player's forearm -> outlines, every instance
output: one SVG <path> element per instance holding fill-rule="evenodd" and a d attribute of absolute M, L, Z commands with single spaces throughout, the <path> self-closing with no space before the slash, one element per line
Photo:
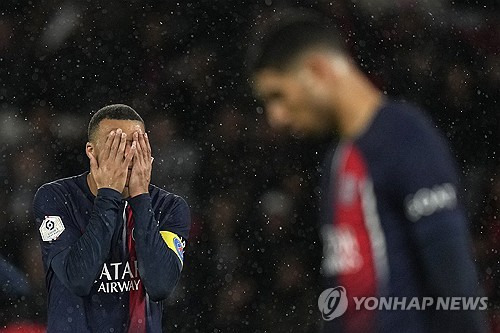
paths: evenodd
<path fill-rule="evenodd" d="M 433 233 L 421 233 L 419 229 L 415 234 L 419 237 L 419 252 L 426 276 L 427 291 L 425 296 L 444 297 L 479 297 L 479 291 L 475 267 L 469 252 L 469 246 L 465 224 L 465 217 L 457 210 L 440 216 L 441 218 L 430 217 L 428 221 L 417 221 L 433 224 L 435 229 Z M 477 332 L 485 332 L 484 317 L 480 311 L 464 310 L 460 311 L 438 311 L 439 321 L 439 331 L 446 332 L 464 331 Z"/>
<path fill-rule="evenodd" d="M 135 222 L 135 228 L 134 233 L 139 272 L 147 292 L 151 299 L 155 301 L 159 301 L 167 298 L 174 289 L 180 277 L 181 267 L 179 260 L 173 251 L 169 249 L 161 236 L 158 222 L 154 218 L 153 212 L 151 205 L 149 194 L 144 194 L 133 198 L 129 202 L 133 211 Z"/>
<path fill-rule="evenodd" d="M 479 297 L 478 284 L 476 276 L 476 271 L 472 260 L 463 249 L 462 240 L 451 237 L 445 240 L 442 240 L 431 246 L 426 247 L 422 252 L 424 261 L 430 262 L 426 268 L 429 272 L 428 277 L 428 286 L 434 297 Z M 437 311 L 436 314 L 440 318 L 435 321 L 437 331 L 442 332 L 486 332 L 486 328 L 484 319 L 484 314 L 477 310 L 456 310 L 452 311 Z"/>
<path fill-rule="evenodd" d="M 120 213 L 121 203 L 121 194 L 114 190 L 108 189 L 100 189 L 95 200 L 92 215 L 84 233 L 77 242 L 62 251 L 53 258 L 51 266 L 58 278 L 62 281 L 65 286 L 79 296 L 83 296 L 88 295 L 92 287 L 94 281 L 109 253 L 111 244 L 111 240 L 117 223 L 117 218 Z"/>
<path fill-rule="evenodd" d="M 141 278 L 148 294 L 153 301 L 160 301 L 168 298 L 175 288 L 180 278 L 181 271 L 177 257 L 173 252 L 165 248 L 161 248 L 165 244 L 159 243 L 155 246 L 162 249 L 151 250 L 150 245 L 154 242 L 150 242 L 144 246 L 140 246 L 141 250 L 137 250 L 138 262 L 138 267 Z"/>

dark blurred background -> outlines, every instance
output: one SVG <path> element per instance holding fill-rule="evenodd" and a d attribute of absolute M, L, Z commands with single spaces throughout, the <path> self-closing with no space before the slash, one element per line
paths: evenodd
<path fill-rule="evenodd" d="M 16 296 L 4 289 L 0 296 L 0 327 L 34 324 L 28 331 L 45 322 L 45 282 L 31 205 L 35 190 L 45 182 L 87 171 L 88 162 L 84 152 L 86 128 L 92 112 L 109 103 L 127 103 L 136 109 L 145 119 L 154 149 L 153 183 L 184 196 L 192 208 L 193 222 L 182 279 L 165 310 L 165 324 L 170 332 L 315 332 L 320 322 L 316 299 L 322 290 L 319 281 L 321 246 L 316 228 L 318 181 L 323 154 L 333 139 L 320 138 L 305 141 L 271 131 L 266 124 L 264 112 L 253 98 L 245 67 L 245 54 L 258 28 L 274 12 L 298 4 L 292 1 L 205 0 L 193 2 L 131 0 L 125 1 L 11 0 L 0 2 L 0 203 L 0 254 L 24 272 L 31 285 L 31 292 Z M 468 209 L 476 259 L 484 292 L 490 299 L 491 331 L 500 332 L 500 174 L 499 152 L 500 50 L 500 1 L 390 0 L 344 1 L 300 1 L 300 7 L 315 8 L 334 20 L 345 37 L 352 54 L 365 73 L 389 96 L 416 103 L 426 109 L 449 140 L 462 172 L 464 189 L 462 198 Z"/>

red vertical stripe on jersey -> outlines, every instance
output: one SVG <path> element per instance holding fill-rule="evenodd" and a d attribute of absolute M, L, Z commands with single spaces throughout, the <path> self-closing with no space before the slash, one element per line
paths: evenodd
<path fill-rule="evenodd" d="M 130 322 L 129 326 L 128 333 L 146 333 L 145 302 L 145 295 L 142 281 L 138 280 L 140 282 L 137 290 L 131 289 L 129 295 L 129 318 Z M 132 233 L 134 225 L 134 220 L 132 210 L 130 206 L 127 206 L 126 212 L 127 218 L 127 243 L 129 254 L 129 262 L 131 269 L 135 269 L 135 263 L 137 259 L 135 248 L 135 242 Z M 139 277 L 139 273 L 136 271 L 136 277 Z"/>
<path fill-rule="evenodd" d="M 376 275 L 371 243 L 363 209 L 362 192 L 368 176 L 368 171 L 360 152 L 351 144 L 345 146 L 344 153 L 340 162 L 334 188 L 335 192 L 334 213 L 334 228 L 349 236 L 353 251 L 343 254 L 345 262 L 358 262 L 355 266 L 340 272 L 338 279 L 339 285 L 345 287 L 349 302 L 347 311 L 343 316 L 346 332 L 358 332 L 369 333 L 374 323 L 375 312 L 362 309 L 356 310 L 353 297 L 369 297 L 376 296 Z"/>

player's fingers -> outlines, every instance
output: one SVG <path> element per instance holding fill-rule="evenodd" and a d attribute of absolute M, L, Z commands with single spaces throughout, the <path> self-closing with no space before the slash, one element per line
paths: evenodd
<path fill-rule="evenodd" d="M 118 148 L 119 145 L 121 140 L 122 131 L 120 128 L 116 130 L 115 136 L 111 145 L 109 156 L 109 158 L 115 158 Z"/>
<path fill-rule="evenodd" d="M 151 158 L 152 151 L 148 136 L 148 134 L 146 133 L 144 133 L 144 137 L 146 144 L 146 155 L 147 160 L 150 160 Z"/>
<path fill-rule="evenodd" d="M 137 142 L 135 141 L 133 141 L 131 145 L 131 147 L 129 151 L 126 155 L 124 160 L 124 164 L 128 167 L 133 159 L 136 153 L 136 148 Z"/>
<path fill-rule="evenodd" d="M 136 144 L 136 148 L 135 146 L 136 151 L 138 151 L 140 147 L 139 138 L 140 135 L 138 131 L 134 132 L 133 136 L 133 140 Z"/>
<path fill-rule="evenodd" d="M 108 135 L 106 138 L 105 144 L 104 145 L 104 149 L 102 149 L 100 154 L 100 158 L 105 159 L 107 159 L 109 156 L 110 150 L 116 133 L 113 129 Z"/>
<path fill-rule="evenodd" d="M 90 164 L 90 168 L 92 173 L 95 173 L 98 168 L 98 164 L 96 159 L 92 153 L 91 152 L 87 152 L 87 156 L 89 157 Z"/>
<path fill-rule="evenodd" d="M 124 159 L 125 152 L 127 141 L 127 135 L 126 133 L 122 133 L 121 136 L 120 144 L 119 144 L 117 153 L 115 158 L 120 161 Z"/>
<path fill-rule="evenodd" d="M 143 134 L 141 130 L 139 132 L 138 138 L 139 136 L 139 142 L 140 150 L 142 158 L 146 157 L 144 156 L 146 152 L 146 144 L 144 136 L 144 132 Z"/>
<path fill-rule="evenodd" d="M 106 137 L 105 141 L 105 145 L 109 143 L 111 139 L 112 139 L 115 132 L 113 129 L 112 131 L 110 131 Z"/>
<path fill-rule="evenodd" d="M 139 161 L 138 155 L 139 145 L 139 134 L 137 131 L 133 133 L 133 143 L 135 143 L 134 160 L 134 165 L 136 165 Z"/>
<path fill-rule="evenodd" d="M 142 165 L 144 161 L 143 162 L 144 156 L 144 144 L 145 146 L 143 135 L 142 133 L 138 133 L 138 139 L 137 150 L 138 160 L 135 161 L 136 163 L 139 162 L 141 166 Z"/>
<path fill-rule="evenodd" d="M 134 168 L 142 169 L 142 159 L 140 150 L 140 146 L 139 142 L 137 142 L 134 156 Z"/>

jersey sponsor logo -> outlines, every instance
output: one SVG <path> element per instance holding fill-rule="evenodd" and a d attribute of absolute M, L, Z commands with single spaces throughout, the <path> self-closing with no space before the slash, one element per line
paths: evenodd
<path fill-rule="evenodd" d="M 39 229 L 41 237 L 43 241 L 52 241 L 57 239 L 62 233 L 65 229 L 65 227 L 60 216 L 46 216 L 44 220 L 43 220 Z"/>
<path fill-rule="evenodd" d="M 348 226 L 340 226 L 336 227 L 329 225 L 325 225 L 322 229 L 323 242 L 324 246 L 324 258 L 322 264 L 323 273 L 328 276 L 353 273 L 359 271 L 363 264 L 363 259 L 360 253 L 359 245 L 354 233 Z"/>
<path fill-rule="evenodd" d="M 408 195 L 405 201 L 406 214 L 409 220 L 415 222 L 425 216 L 429 216 L 439 211 L 446 209 L 452 209 L 456 207 L 457 203 L 457 197 L 455 187 L 449 183 L 445 183 L 440 185 L 437 185 L 431 188 L 423 188 L 419 190 L 414 194 Z"/>
<path fill-rule="evenodd" d="M 132 290 L 139 290 L 141 281 L 138 272 L 137 260 L 136 262 L 135 260 L 132 268 L 129 262 L 120 262 L 104 263 L 99 277 L 100 283 L 97 292 L 109 293 L 128 292 Z M 95 283 L 99 282 L 97 279 Z"/>
<path fill-rule="evenodd" d="M 182 264 L 183 264 L 185 243 L 180 236 L 176 235 L 176 234 L 169 231 L 160 231 L 160 233 L 163 239 L 167 245 L 177 256 Z"/>

